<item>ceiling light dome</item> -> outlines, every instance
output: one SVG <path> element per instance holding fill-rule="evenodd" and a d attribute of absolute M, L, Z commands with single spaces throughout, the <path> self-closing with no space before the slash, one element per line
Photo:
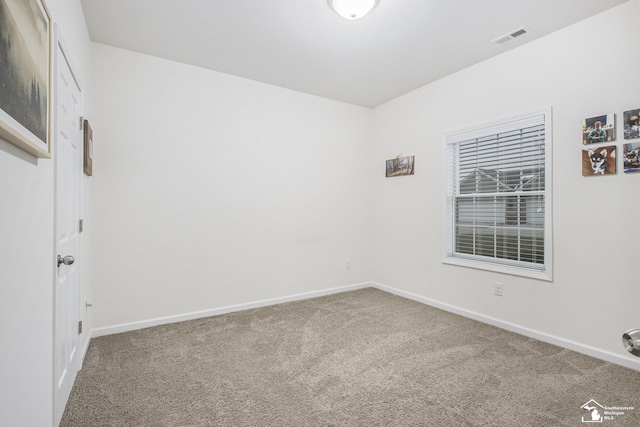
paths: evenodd
<path fill-rule="evenodd" d="M 377 5 L 379 0 L 328 0 L 328 4 L 333 10 L 346 19 L 353 20 L 358 19 L 364 16 L 372 10 Z"/>

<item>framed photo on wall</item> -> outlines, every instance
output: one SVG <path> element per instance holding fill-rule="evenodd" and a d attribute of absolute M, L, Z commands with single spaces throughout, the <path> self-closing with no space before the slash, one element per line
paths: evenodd
<path fill-rule="evenodd" d="M 636 109 L 632 110 L 624 111 L 623 115 L 624 125 L 624 139 L 631 139 L 640 138 L 640 109 Z"/>
<path fill-rule="evenodd" d="M 582 150 L 582 176 L 595 176 L 617 174 L 616 155 L 616 148 L 615 144 L 610 146 L 603 146 L 591 148 L 586 148 Z"/>
<path fill-rule="evenodd" d="M 640 141 L 635 143 L 629 143 L 623 144 L 623 157 L 624 173 L 635 173 L 640 172 Z"/>
<path fill-rule="evenodd" d="M 392 177 L 406 175 L 414 175 L 414 168 L 415 156 L 398 156 L 393 159 L 386 160 L 386 170 L 385 177 Z"/>
<path fill-rule="evenodd" d="M 584 119 L 582 127 L 582 136 L 583 144 L 601 143 L 614 141 L 616 139 L 615 124 L 615 114 L 607 114 Z"/>
<path fill-rule="evenodd" d="M 0 137 L 37 157 L 46 158 L 51 157 L 50 124 L 51 80 L 51 18 L 44 0 L 0 0 Z"/>

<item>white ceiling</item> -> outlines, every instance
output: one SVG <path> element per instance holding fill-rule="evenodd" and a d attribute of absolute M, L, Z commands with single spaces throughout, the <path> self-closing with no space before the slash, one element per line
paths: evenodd
<path fill-rule="evenodd" d="M 81 0 L 92 41 L 181 62 L 356 105 L 374 107 L 456 71 L 523 44 L 622 3 L 628 0 L 381 0 L 378 6 L 364 18 L 354 21 L 345 20 L 329 8 L 326 0 Z M 501 46 L 491 41 L 523 26 L 530 32 Z"/>

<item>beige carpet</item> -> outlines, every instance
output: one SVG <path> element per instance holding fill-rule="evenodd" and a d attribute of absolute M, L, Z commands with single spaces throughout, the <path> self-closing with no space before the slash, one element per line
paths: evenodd
<path fill-rule="evenodd" d="M 588 401 L 604 418 L 606 407 L 632 407 L 598 425 L 640 427 L 640 373 L 471 320 L 371 288 L 361 290 L 97 338 L 93 340 L 82 370 L 79 374 L 62 421 L 61 426 L 478 426 L 581 426 L 593 411 L 580 408 Z"/>

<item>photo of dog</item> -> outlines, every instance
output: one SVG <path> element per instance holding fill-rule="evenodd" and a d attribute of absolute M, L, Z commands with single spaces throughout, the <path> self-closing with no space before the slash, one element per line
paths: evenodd
<path fill-rule="evenodd" d="M 624 125 L 624 139 L 631 139 L 640 138 L 640 109 L 624 111 L 623 115 Z"/>
<path fill-rule="evenodd" d="M 624 173 L 631 173 L 640 172 L 640 142 L 636 143 L 631 143 L 623 144 L 623 155 Z"/>
<path fill-rule="evenodd" d="M 593 148 L 583 149 L 582 152 L 582 175 L 587 176 L 617 174 L 616 155 L 616 145 Z"/>

